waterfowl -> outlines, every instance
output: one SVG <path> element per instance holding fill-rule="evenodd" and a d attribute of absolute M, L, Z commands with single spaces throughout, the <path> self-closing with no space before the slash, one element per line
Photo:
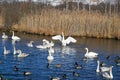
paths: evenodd
<path fill-rule="evenodd" d="M 19 37 L 14 35 L 14 31 L 11 32 L 13 33 L 12 38 L 14 40 L 20 40 L 20 38 Z"/>
<path fill-rule="evenodd" d="M 101 75 L 104 77 L 108 79 L 113 79 L 113 77 L 112 70 L 113 66 L 111 66 L 108 74 L 108 72 L 105 72 Z"/>
<path fill-rule="evenodd" d="M 51 42 L 47 41 L 49 40 L 43 39 L 43 45 L 37 45 L 36 48 L 44 49 L 49 48 L 53 46 L 54 46 L 54 44 L 51 40 Z"/>
<path fill-rule="evenodd" d="M 10 53 L 10 50 L 7 50 L 5 46 L 4 47 L 4 55 L 6 55 Z"/>
<path fill-rule="evenodd" d="M 96 72 L 100 72 L 101 69 L 101 72 L 105 72 L 110 70 L 110 67 L 101 67 L 100 65 L 100 61 L 98 59 L 97 63 L 97 67 Z"/>
<path fill-rule="evenodd" d="M 54 50 L 51 45 L 48 51 L 50 53 L 54 53 Z"/>
<path fill-rule="evenodd" d="M 17 51 L 15 45 L 13 45 L 13 54 L 16 55 L 17 53 Z"/>
<path fill-rule="evenodd" d="M 26 75 L 31 75 L 33 73 L 25 71 L 24 70 L 23 75 L 28 76 Z"/>
<path fill-rule="evenodd" d="M 63 79 L 67 78 L 67 75 L 66 74 L 63 74 L 62 78 L 65 78 Z"/>
<path fill-rule="evenodd" d="M 75 69 L 81 69 L 82 67 L 82 65 L 78 65 L 78 63 L 76 61 L 74 65 Z"/>
<path fill-rule="evenodd" d="M 63 65 L 59 64 L 56 64 L 55 67 L 57 68 L 59 68 Z"/>
<path fill-rule="evenodd" d="M 30 54 L 24 53 L 23 54 L 21 50 L 17 50 L 18 54 L 18 57 L 21 58 L 22 58 L 26 57 Z"/>
<path fill-rule="evenodd" d="M 51 54 L 50 52 L 47 58 L 49 60 L 47 61 L 52 61 L 54 58 Z"/>
<path fill-rule="evenodd" d="M 64 37 L 64 33 L 62 31 L 62 35 L 57 35 L 52 37 L 53 40 L 60 40 L 62 44 L 62 46 L 66 46 L 66 45 L 71 43 L 69 42 L 75 43 L 78 41 L 72 37 L 69 36 L 66 40 Z"/>
<path fill-rule="evenodd" d="M 2 35 L 2 39 L 7 39 L 8 37 L 3 31 Z"/>
<path fill-rule="evenodd" d="M 50 76 L 50 80 L 61 80 L 59 79 L 61 78 L 57 77 Z"/>
<path fill-rule="evenodd" d="M 86 52 L 85 57 L 88 58 L 97 58 L 98 57 L 98 53 L 92 52 L 88 52 L 88 48 L 85 48 Z"/>
<path fill-rule="evenodd" d="M 28 48 L 29 47 L 33 47 L 33 42 L 35 41 L 29 41 L 31 42 L 27 43 Z"/>
<path fill-rule="evenodd" d="M 73 71 L 73 76 L 78 77 L 80 76 L 80 74 L 76 72 Z"/>
<path fill-rule="evenodd" d="M 18 71 L 18 70 L 17 66 L 14 66 L 14 71 Z"/>

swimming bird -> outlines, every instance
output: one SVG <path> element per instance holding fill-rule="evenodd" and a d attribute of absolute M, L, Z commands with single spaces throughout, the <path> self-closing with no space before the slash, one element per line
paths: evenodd
<path fill-rule="evenodd" d="M 31 75 L 33 73 L 26 71 L 25 72 L 24 70 L 23 75 L 28 76 L 26 75 Z"/>
<path fill-rule="evenodd" d="M 97 63 L 97 67 L 96 72 L 101 72 L 99 71 L 104 72 L 111 70 L 110 69 L 110 67 L 101 67 L 100 65 L 100 61 L 98 59 Z"/>
<path fill-rule="evenodd" d="M 14 71 L 18 71 L 18 70 L 17 66 L 14 66 Z"/>
<path fill-rule="evenodd" d="M 33 42 L 35 41 L 29 41 L 31 42 L 27 43 L 28 48 L 29 47 L 33 47 Z"/>
<path fill-rule="evenodd" d="M 98 57 L 98 53 L 92 52 L 88 52 L 88 48 L 85 48 L 86 52 L 85 57 L 88 58 L 97 58 Z"/>
<path fill-rule="evenodd" d="M 64 33 L 62 31 L 62 35 L 57 35 L 52 37 L 53 40 L 60 40 L 62 42 L 62 46 L 66 46 L 66 45 L 71 43 L 69 42 L 75 43 L 78 41 L 72 37 L 69 36 L 66 40 L 64 37 Z"/>
<path fill-rule="evenodd" d="M 59 79 L 61 78 L 57 77 L 50 76 L 50 80 L 61 80 Z"/>
<path fill-rule="evenodd" d="M 20 40 L 20 38 L 19 37 L 14 35 L 14 31 L 11 32 L 13 33 L 12 38 L 14 40 Z"/>
<path fill-rule="evenodd" d="M 26 57 L 30 54 L 24 53 L 23 54 L 21 50 L 17 50 L 18 54 L 18 57 L 21 58 L 22 58 Z"/>
<path fill-rule="evenodd" d="M 4 55 L 6 55 L 10 53 L 10 50 L 7 50 L 5 46 L 4 47 Z"/>
<path fill-rule="evenodd" d="M 3 31 L 2 35 L 3 33 L 2 38 L 3 39 L 7 39 L 8 37 Z"/>
<path fill-rule="evenodd" d="M 80 74 L 74 71 L 73 72 L 73 76 L 78 77 L 80 76 Z"/>
<path fill-rule="evenodd" d="M 112 70 L 113 66 L 110 66 L 109 74 L 108 72 L 105 72 L 101 75 L 104 77 L 108 79 L 113 79 L 113 77 Z"/>
<path fill-rule="evenodd" d="M 54 44 L 51 40 L 51 42 L 47 41 L 49 40 L 43 39 L 43 45 L 37 45 L 36 48 L 44 49 L 49 48 L 54 46 Z"/>
<path fill-rule="evenodd" d="M 48 61 L 52 61 L 54 58 L 50 52 L 49 53 L 48 58 L 47 56 Z"/>
<path fill-rule="evenodd" d="M 16 55 L 17 53 L 17 51 L 15 45 L 13 45 L 13 54 Z"/>
<path fill-rule="evenodd" d="M 54 53 L 54 47 L 53 49 L 51 45 L 48 51 L 50 53 Z"/>
<path fill-rule="evenodd" d="M 55 66 L 56 68 L 60 68 L 61 66 L 61 64 L 56 64 Z"/>
<path fill-rule="evenodd" d="M 78 65 L 78 63 L 76 61 L 74 64 L 75 69 L 81 69 L 82 67 L 82 65 Z"/>

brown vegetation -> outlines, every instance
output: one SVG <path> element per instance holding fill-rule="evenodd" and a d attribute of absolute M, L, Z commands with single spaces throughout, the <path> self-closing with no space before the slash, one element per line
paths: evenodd
<path fill-rule="evenodd" d="M 96 9 L 89 11 L 90 10 L 85 10 L 80 7 L 81 10 L 76 10 L 78 9 L 72 10 L 73 8 L 69 10 L 65 10 L 64 8 L 60 7 L 60 9 L 56 7 L 57 8 L 53 8 L 49 6 L 49 8 L 41 4 L 35 6 L 31 3 L 30 2 L 28 6 L 28 3 L 14 3 L 14 5 L 8 5 L 13 7 L 15 11 L 12 11 L 10 14 L 10 11 L 8 15 L 7 11 L 12 8 L 8 7 L 5 8 L 6 5 L 4 3 L 3 13 L 4 13 L 3 17 L 5 26 L 17 31 L 23 31 L 28 33 L 43 34 L 48 35 L 52 35 L 61 34 L 62 30 L 64 32 L 66 36 L 72 35 L 73 36 L 85 36 L 89 37 L 106 38 L 113 38 L 120 39 L 120 18 L 118 14 L 117 16 L 115 12 L 114 14 L 114 10 L 109 16 L 108 14 L 110 13 L 106 13 L 105 10 L 94 10 Z M 13 12 L 15 13 L 13 14 L 12 12 Z"/>

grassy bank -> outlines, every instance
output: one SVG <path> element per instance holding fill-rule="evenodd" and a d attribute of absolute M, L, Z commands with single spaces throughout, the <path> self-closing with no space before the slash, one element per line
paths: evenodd
<path fill-rule="evenodd" d="M 12 26 L 12 29 L 19 31 L 24 31 L 30 33 L 42 34 L 49 35 L 61 34 L 62 30 L 64 32 L 66 36 L 70 35 L 75 36 L 86 36 L 90 37 L 105 38 L 115 38 L 120 39 L 120 18 L 118 16 L 114 16 L 114 14 L 111 16 L 110 16 L 96 12 L 90 12 L 90 13 L 87 11 L 63 11 L 52 9 L 45 9 L 47 10 L 42 10 L 41 13 L 37 13 L 33 15 L 32 14 L 26 15 L 23 16 L 18 23 Z"/>

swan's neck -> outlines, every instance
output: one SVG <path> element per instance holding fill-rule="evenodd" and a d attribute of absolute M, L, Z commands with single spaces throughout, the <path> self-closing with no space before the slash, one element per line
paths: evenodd
<path fill-rule="evenodd" d="M 4 45 L 4 52 L 6 52 L 6 47 Z"/>
<path fill-rule="evenodd" d="M 100 62 L 98 60 L 97 64 L 98 62 L 96 72 L 100 72 L 99 68 L 100 66 Z"/>
<path fill-rule="evenodd" d="M 110 77 L 113 78 L 112 69 L 111 67 L 110 70 Z"/>
<path fill-rule="evenodd" d="M 86 48 L 86 54 L 88 54 L 88 48 Z"/>
<path fill-rule="evenodd" d="M 64 33 L 62 31 L 62 40 L 64 40 Z"/>
<path fill-rule="evenodd" d="M 11 36 L 14 36 L 14 32 L 13 30 L 13 35 Z"/>

